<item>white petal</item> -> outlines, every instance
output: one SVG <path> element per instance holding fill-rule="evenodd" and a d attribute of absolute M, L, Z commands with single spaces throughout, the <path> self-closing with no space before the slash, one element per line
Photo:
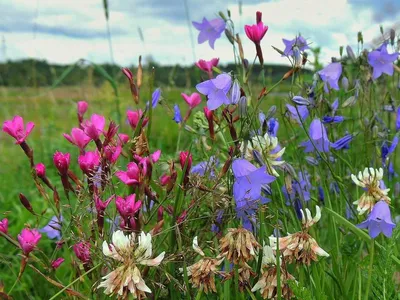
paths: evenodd
<path fill-rule="evenodd" d="M 312 216 L 310 210 L 307 208 L 305 209 L 307 217 L 307 222 L 311 222 L 312 220 Z"/>
<path fill-rule="evenodd" d="M 193 240 L 192 246 L 195 252 L 196 252 L 202 256 L 205 256 L 204 252 L 202 250 L 198 245 L 198 240 L 196 235 Z"/>
<path fill-rule="evenodd" d="M 319 206 L 317 204 L 316 209 L 316 214 L 314 218 L 313 219 L 314 223 L 316 223 L 320 220 L 321 216 L 321 210 Z"/>

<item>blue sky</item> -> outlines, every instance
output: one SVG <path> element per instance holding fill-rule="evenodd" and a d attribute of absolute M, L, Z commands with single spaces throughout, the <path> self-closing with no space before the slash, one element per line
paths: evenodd
<path fill-rule="evenodd" d="M 219 10 L 230 10 L 236 27 L 244 42 L 245 55 L 250 59 L 254 57 L 254 45 L 244 36 L 243 25 L 254 23 L 256 10 L 263 11 L 263 22 L 270 27 L 262 43 L 265 61 L 269 63 L 285 63 L 285 59 L 274 51 L 271 46 L 283 48 L 282 38 L 292 39 L 299 32 L 313 45 L 323 46 L 321 62 L 329 62 L 331 56 L 338 56 L 339 45 L 356 45 L 357 31 L 363 31 L 366 44 L 371 47 L 370 42 L 379 35 L 379 24 L 388 29 L 393 26 L 400 16 L 400 1 L 392 0 L 244 0 L 186 0 L 189 10 L 190 21 L 200 21 L 204 16 L 210 19 L 216 17 Z M 0 55 L 0 60 L 30 58 L 46 59 L 54 63 L 71 63 L 83 58 L 99 63 L 111 61 L 106 31 L 106 24 L 101 0 L 0 0 L 0 10 L 2 14 L 2 20 L 0 24 L 0 36 L 3 40 Z M 111 29 L 115 62 L 121 65 L 129 65 L 136 62 L 139 55 L 146 57 L 150 56 L 160 64 L 193 64 L 193 52 L 191 47 L 188 21 L 183 0 L 109 0 Z M 216 42 L 215 51 L 206 44 L 195 44 L 195 59 L 208 59 L 218 56 L 223 64 L 233 60 L 231 45 L 225 38 Z M 192 27 L 193 38 L 197 41 L 197 31 Z M 144 39 L 139 36 L 141 31 Z"/>

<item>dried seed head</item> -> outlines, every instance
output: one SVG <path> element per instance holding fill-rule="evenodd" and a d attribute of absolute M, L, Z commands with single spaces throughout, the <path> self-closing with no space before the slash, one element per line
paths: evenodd
<path fill-rule="evenodd" d="M 209 291 L 210 292 L 217 292 L 215 284 L 215 274 L 221 273 L 216 268 L 222 263 L 223 259 L 209 258 L 205 257 L 200 260 L 196 263 L 192 265 L 187 268 L 188 276 L 192 277 L 188 280 L 192 283 L 193 287 L 203 290 L 207 295 Z"/>
<path fill-rule="evenodd" d="M 255 251 L 261 247 L 254 237 L 254 235 L 249 231 L 243 228 L 229 228 L 227 233 L 220 241 L 220 245 L 221 255 L 226 257 L 230 261 L 236 264 L 244 265 L 248 261 L 252 260 L 255 255 Z"/>
<path fill-rule="evenodd" d="M 274 264 L 267 267 L 269 268 L 264 269 L 260 279 L 251 290 L 253 292 L 259 290 L 263 299 L 277 299 L 277 268 Z M 288 284 L 288 280 L 294 280 L 294 277 L 281 267 L 280 278 L 281 288 L 281 292 L 282 298 L 287 299 L 292 299 L 293 293 Z"/>

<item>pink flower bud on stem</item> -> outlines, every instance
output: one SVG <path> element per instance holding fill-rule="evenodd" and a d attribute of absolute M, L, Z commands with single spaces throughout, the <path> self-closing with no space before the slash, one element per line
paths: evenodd
<path fill-rule="evenodd" d="M 34 215 L 36 215 L 36 213 L 34 212 L 29 200 L 21 193 L 20 192 L 19 197 L 20 201 L 23 206 L 30 212 Z"/>

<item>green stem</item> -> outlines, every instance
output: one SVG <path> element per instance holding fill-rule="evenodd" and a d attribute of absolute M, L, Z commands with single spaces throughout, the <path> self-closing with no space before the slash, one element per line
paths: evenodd
<path fill-rule="evenodd" d="M 374 246 L 375 244 L 373 240 L 372 240 L 371 244 L 370 255 L 370 259 L 368 275 L 367 287 L 366 288 L 365 299 L 368 300 L 369 298 L 369 291 L 372 278 L 373 264 L 375 248 Z"/>

